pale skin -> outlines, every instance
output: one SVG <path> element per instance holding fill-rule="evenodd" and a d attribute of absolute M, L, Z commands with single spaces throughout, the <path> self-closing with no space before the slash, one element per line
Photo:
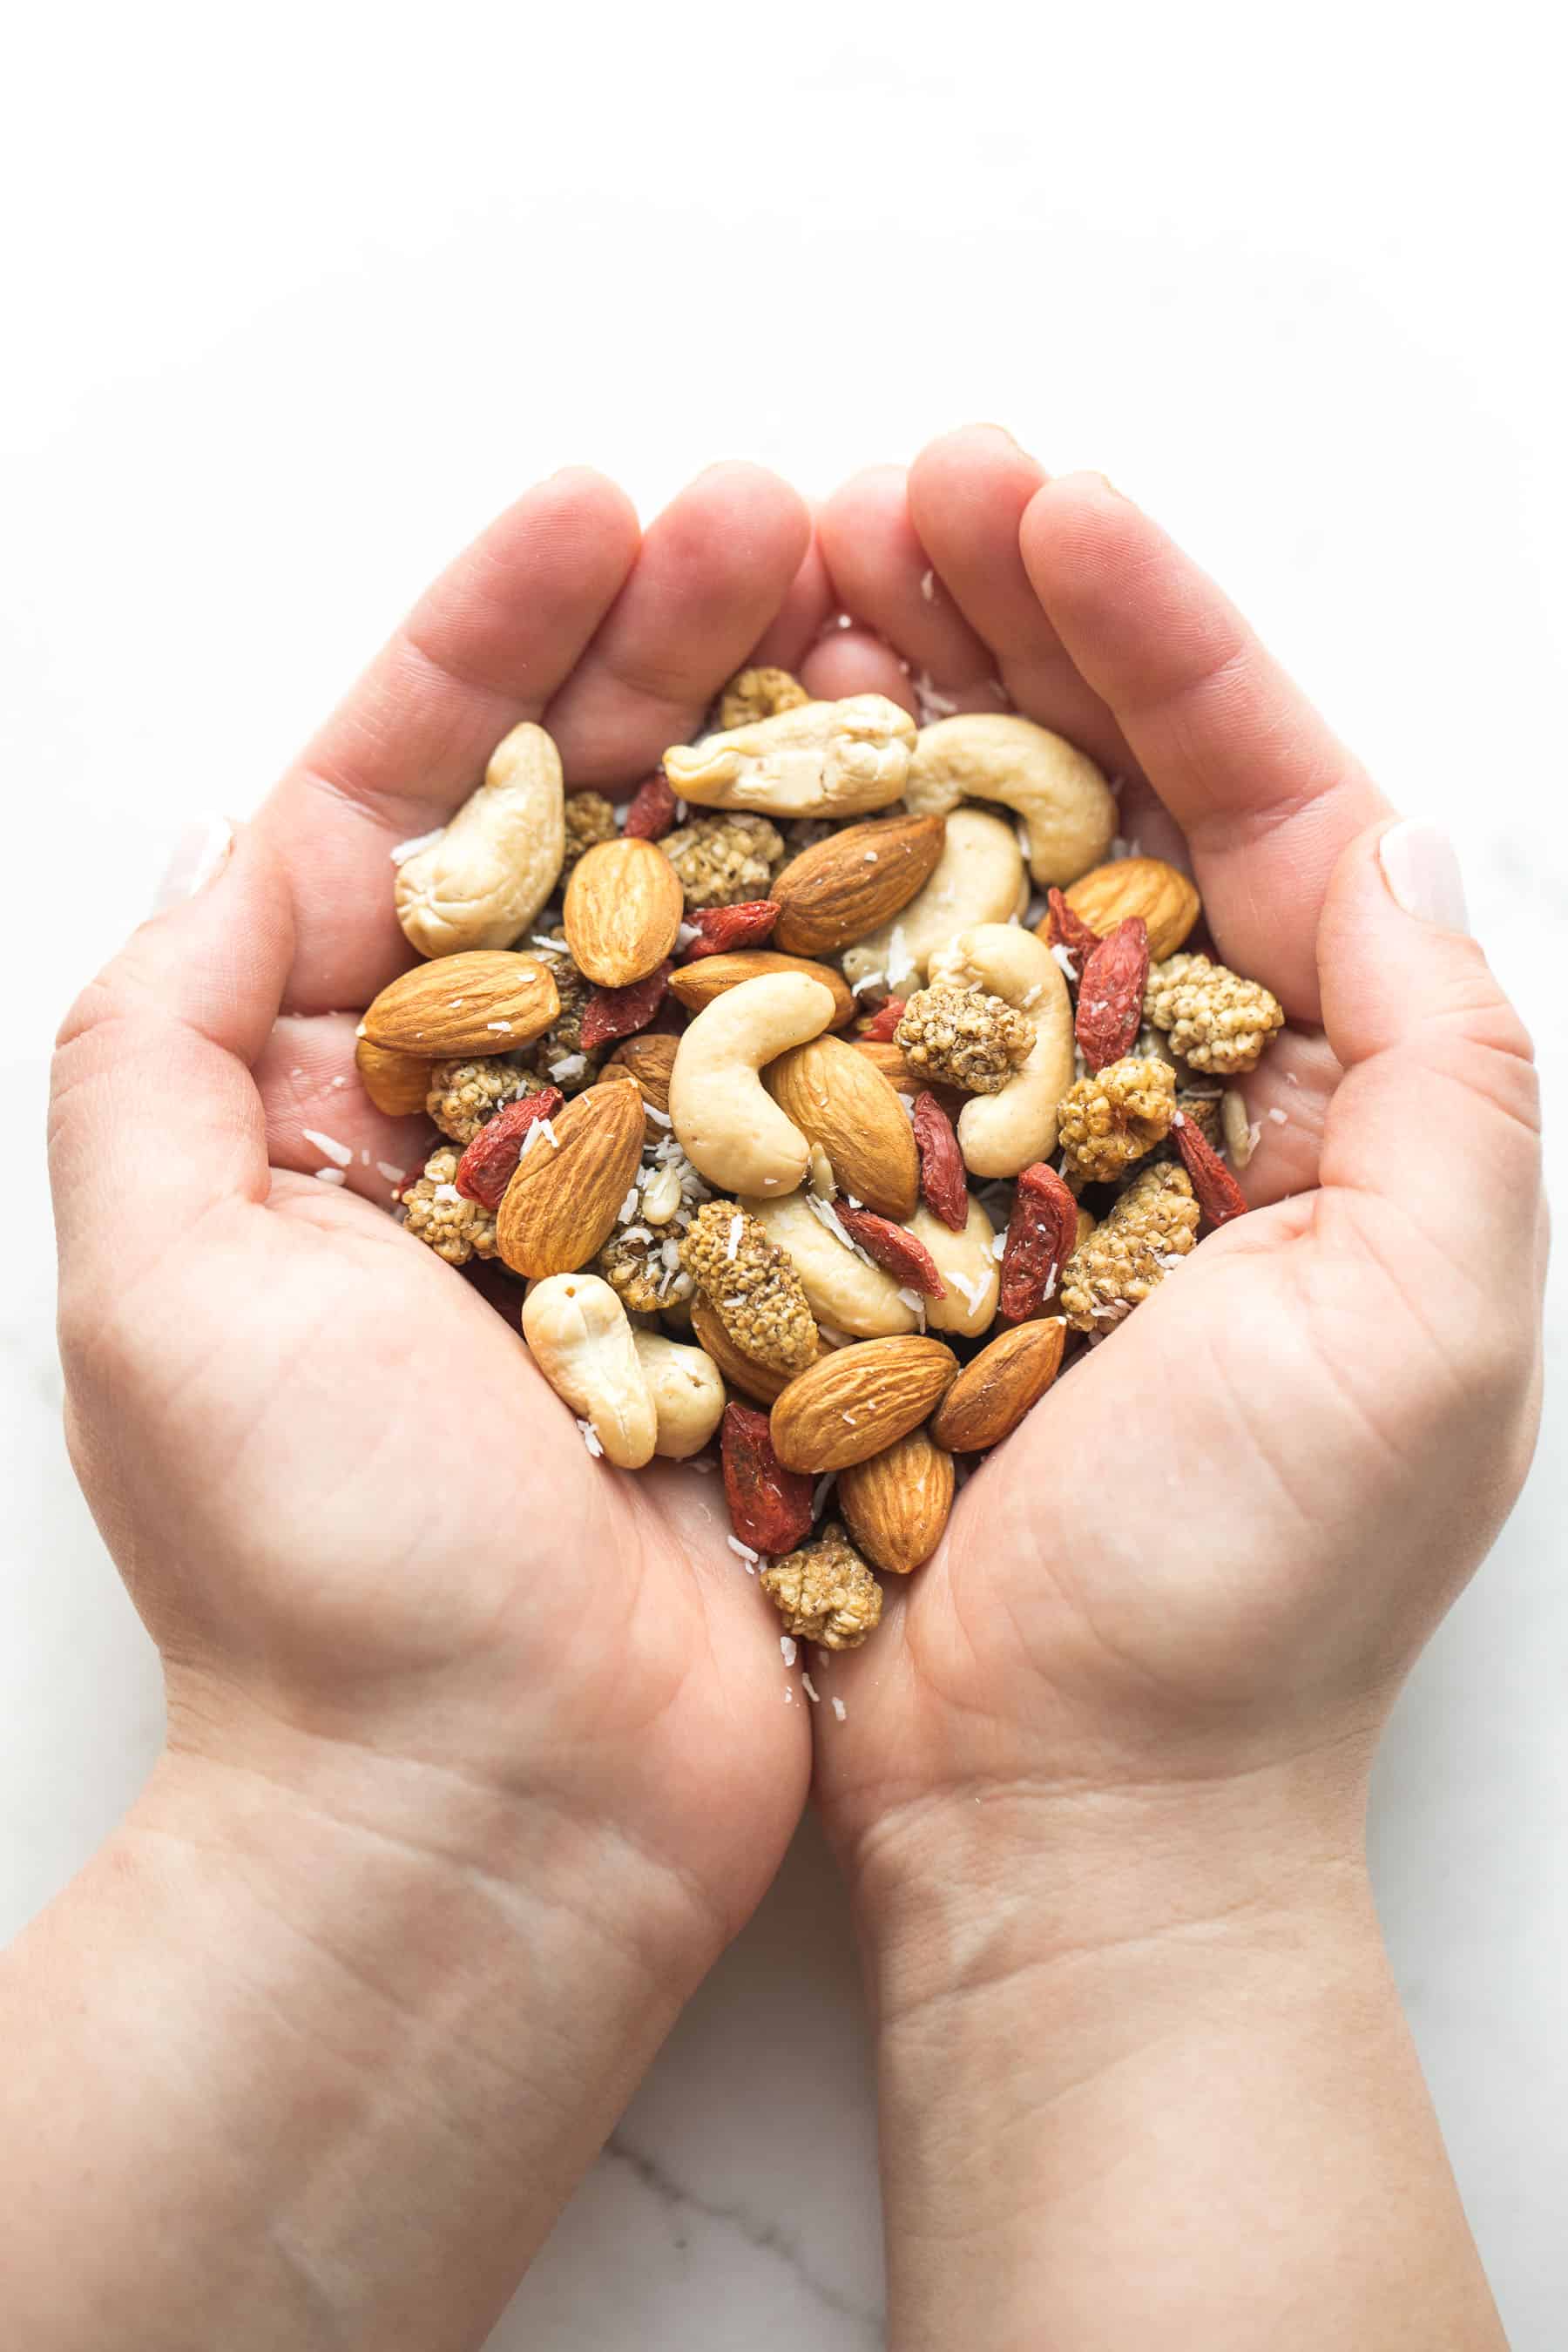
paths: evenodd
<path fill-rule="evenodd" d="M 892 2344 L 1003 2346 L 1499 2346 L 1502 2340 L 1387 1977 L 1366 1891 L 1360 1822 L 1372 1747 L 1403 1674 L 1518 1491 L 1534 1430 L 1543 1238 L 1527 1040 L 1470 941 L 1396 905 L 1376 852 L 1387 808 L 1201 573 L 1097 477 L 1051 484 L 1005 434 L 977 427 L 848 486 L 818 516 L 755 468 L 714 468 L 643 532 L 612 485 L 574 471 L 530 492 L 437 585 L 196 896 L 142 929 L 67 1022 L 52 1128 L 72 1457 L 167 1670 L 169 1748 L 116 1838 L 18 1942 L 2 1969 L 7 2307 L 21 2342 L 441 2351 L 479 2343 L 681 2005 L 765 1887 L 805 1800 L 817 1730 L 816 1791 L 849 1883 L 879 2011 Z M 910 691 L 890 646 L 965 708 L 1011 700 L 1131 777 L 1122 822 L 1151 847 L 1184 829 L 1222 953 L 1277 990 L 1296 1025 L 1248 1096 L 1290 1115 L 1247 1176 L 1257 1214 L 1214 1239 L 965 1487 L 942 1550 L 890 1603 L 875 1643 L 828 1670 L 847 1720 L 781 1705 L 776 1621 L 725 1547 L 718 1482 L 668 1467 L 624 1477 L 592 1463 L 500 1316 L 379 1213 L 421 1129 L 380 1118 L 349 1083 L 355 1013 L 406 959 L 390 911 L 390 847 L 443 821 L 518 718 L 542 719 L 577 785 L 634 781 L 749 654 L 798 669 L 816 692 Z M 353 1148 L 348 1184 L 323 1187 L 307 1127 Z"/>

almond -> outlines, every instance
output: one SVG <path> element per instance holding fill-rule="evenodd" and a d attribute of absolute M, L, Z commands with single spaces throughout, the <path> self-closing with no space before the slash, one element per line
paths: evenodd
<path fill-rule="evenodd" d="M 913 1214 L 919 1197 L 919 1157 L 910 1123 L 893 1086 L 860 1050 L 838 1038 L 825 1035 L 783 1054 L 763 1071 L 763 1085 L 808 1142 L 818 1144 L 826 1154 L 839 1189 L 882 1215 L 899 1222 Z"/>
<path fill-rule="evenodd" d="M 610 1056 L 605 1068 L 625 1067 L 641 1089 L 646 1103 L 668 1115 L 669 1078 L 679 1038 L 667 1034 L 643 1034 L 625 1040 Z"/>
<path fill-rule="evenodd" d="M 858 1341 L 835 1350 L 796 1376 L 775 1401 L 771 1416 L 772 1441 L 779 1459 L 786 1467 L 817 1473 L 839 1469 L 881 1453 L 929 1416 L 955 1376 L 958 1361 L 948 1347 L 927 1338 L 910 1336 Z"/>
<path fill-rule="evenodd" d="M 839 1471 L 836 1488 L 837 1504 L 856 1545 L 874 1566 L 889 1573 L 906 1575 L 925 1561 L 937 1547 L 946 1525 L 954 1496 L 955 1479 L 952 1456 L 918 1428 L 881 1453 Z"/>
<path fill-rule="evenodd" d="M 597 986 L 622 988 L 648 976 L 672 952 L 685 904 L 680 881 L 669 861 L 651 841 L 623 837 L 593 845 L 574 866 L 563 898 L 563 924 L 573 957 L 584 975 Z"/>
<path fill-rule="evenodd" d="M 796 1375 L 763 1364 L 746 1355 L 735 1344 L 719 1317 L 699 1292 L 689 1303 L 691 1326 L 698 1341 L 729 1383 L 759 1403 L 770 1406 Z"/>
<path fill-rule="evenodd" d="M 1190 933 L 1200 911 L 1200 897 L 1193 882 L 1176 867 L 1161 859 L 1137 856 L 1099 865 L 1063 892 L 1068 906 L 1104 939 L 1129 917 L 1142 917 L 1147 928 L 1151 959 L 1158 962 L 1177 950 Z M 1047 937 L 1048 920 L 1037 935 Z"/>
<path fill-rule="evenodd" d="M 719 995 L 744 981 L 781 970 L 801 971 L 827 986 L 834 995 L 836 1011 L 832 1027 L 838 1027 L 850 1017 L 855 1004 L 847 982 L 831 966 L 772 950 L 752 950 L 721 953 L 677 968 L 670 978 L 669 992 L 685 1009 L 695 1013 Z"/>
<path fill-rule="evenodd" d="M 424 1059 L 372 1044 L 368 1037 L 359 1037 L 355 1046 L 355 1063 L 363 1089 L 375 1108 L 389 1116 L 397 1117 L 423 1112 L 430 1085 L 431 1065 Z"/>
<path fill-rule="evenodd" d="M 401 975 L 379 993 L 364 1014 L 361 1031 L 372 1045 L 430 1061 L 459 1054 L 493 1055 L 522 1047 L 542 1033 L 559 1016 L 560 998 L 551 971 L 537 957 L 506 950 L 471 950 L 426 962 Z"/>
<path fill-rule="evenodd" d="M 907 1063 L 900 1047 L 891 1041 L 879 1041 L 863 1038 L 853 1041 L 853 1049 L 869 1062 L 900 1094 L 912 1097 L 927 1088 L 927 1080 Z"/>
<path fill-rule="evenodd" d="M 818 956 L 864 938 L 908 903 L 929 878 L 941 855 L 945 837 L 945 819 L 939 815 L 897 817 L 845 827 L 800 854 L 781 870 L 768 894 L 781 909 L 773 934 L 779 948 L 794 953 Z"/>
<path fill-rule="evenodd" d="M 574 1097 L 545 1130 L 542 1121 L 510 1180 L 497 1213 L 496 1241 L 500 1255 L 511 1271 L 532 1278 L 573 1272 L 584 1267 L 608 1237 L 640 1163 L 645 1125 L 641 1094 L 625 1081 L 596 1085 Z"/>
<path fill-rule="evenodd" d="M 951 1386 L 930 1426 L 936 1444 L 959 1453 L 980 1452 L 1002 1443 L 1050 1386 L 1061 1364 L 1067 1328 L 1060 1316 L 1046 1320 L 1030 1321 L 1001 1334 L 970 1360 Z"/>

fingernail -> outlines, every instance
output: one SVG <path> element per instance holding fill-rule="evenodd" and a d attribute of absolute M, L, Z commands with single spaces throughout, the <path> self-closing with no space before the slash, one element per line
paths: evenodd
<path fill-rule="evenodd" d="M 226 817 L 210 814 L 191 819 L 183 828 L 154 895 L 152 910 L 155 915 L 191 898 L 221 871 L 233 849 L 235 829 Z"/>
<path fill-rule="evenodd" d="M 1421 920 L 1468 935 L 1469 927 L 1465 891 L 1457 855 L 1447 831 L 1428 820 L 1410 819 L 1398 823 L 1379 838 L 1378 854 L 1388 887 L 1402 910 Z"/>

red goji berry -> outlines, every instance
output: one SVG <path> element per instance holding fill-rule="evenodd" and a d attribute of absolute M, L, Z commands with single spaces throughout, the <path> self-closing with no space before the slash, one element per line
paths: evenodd
<path fill-rule="evenodd" d="M 915 1097 L 912 1118 L 913 1132 L 919 1156 L 921 1196 L 932 1213 L 953 1231 L 963 1231 L 969 1213 L 967 1175 L 952 1122 L 935 1095 L 927 1090 Z"/>
<path fill-rule="evenodd" d="M 1047 892 L 1048 916 L 1048 944 L 1064 949 L 1071 957 L 1080 980 L 1087 961 L 1100 943 L 1100 937 L 1068 903 L 1060 889 L 1053 887 Z"/>
<path fill-rule="evenodd" d="M 1125 1055 L 1136 1039 L 1141 1025 L 1150 961 L 1147 928 L 1142 918 L 1134 916 L 1122 920 L 1099 945 L 1082 968 L 1074 1031 L 1091 1070 L 1097 1071 Z"/>
<path fill-rule="evenodd" d="M 643 979 L 618 988 L 595 988 L 584 1009 L 579 1030 L 583 1047 L 589 1051 L 615 1039 L 626 1037 L 645 1029 L 658 1013 L 665 998 L 674 962 L 668 959 Z"/>
<path fill-rule="evenodd" d="M 859 1038 L 868 1042 L 891 1042 L 905 1008 L 905 1000 L 895 996 L 889 999 L 858 1032 Z"/>
<path fill-rule="evenodd" d="M 1188 1173 L 1202 1213 L 1211 1225 L 1217 1226 L 1248 1212 L 1248 1205 L 1235 1178 L 1194 1121 L 1178 1110 L 1173 1122 L 1172 1135 Z"/>
<path fill-rule="evenodd" d="M 486 1123 L 462 1152 L 454 1179 L 458 1192 L 492 1211 L 498 1208 L 516 1169 L 528 1131 L 541 1120 L 552 1118 L 564 1104 L 560 1089 L 548 1086 L 505 1107 Z"/>
<path fill-rule="evenodd" d="M 787 1470 L 779 1463 L 771 1440 L 769 1414 L 733 1401 L 725 1408 L 721 1434 L 723 1481 L 732 1528 L 738 1539 L 760 1554 L 775 1557 L 794 1549 L 809 1532 L 813 1521 L 812 1502 L 815 1482 L 810 1475 Z"/>
<path fill-rule="evenodd" d="M 1076 1246 L 1078 1211 L 1076 1200 L 1061 1176 L 1046 1162 L 1035 1162 L 1019 1173 L 1001 1265 L 999 1311 L 1008 1321 L 1022 1322 L 1038 1314 L 1055 1292 L 1062 1266 Z"/>
<path fill-rule="evenodd" d="M 901 1225 L 866 1209 L 853 1207 L 842 1201 L 835 1201 L 832 1208 L 847 1235 L 901 1285 L 939 1300 L 947 1295 L 941 1276 L 927 1247 Z"/>
<path fill-rule="evenodd" d="M 661 768 L 642 782 L 628 805 L 623 834 L 627 837 L 656 840 L 670 830 L 676 821 L 677 797 Z"/>
<path fill-rule="evenodd" d="M 712 955 L 761 945 L 773 932 L 780 909 L 774 902 L 765 899 L 689 912 L 686 919 L 700 934 L 686 947 L 687 961 L 697 961 Z"/>

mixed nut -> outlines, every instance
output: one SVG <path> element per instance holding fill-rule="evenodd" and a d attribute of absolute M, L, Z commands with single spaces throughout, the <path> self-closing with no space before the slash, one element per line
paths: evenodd
<path fill-rule="evenodd" d="M 426 1111 L 442 1139 L 397 1197 L 408 1232 L 453 1265 L 494 1259 L 517 1281 L 522 1337 L 594 1453 L 626 1469 L 719 1448 L 736 1551 L 755 1569 L 790 1637 L 854 1648 L 879 1620 L 882 1574 L 910 1573 L 940 1542 L 965 1458 L 1002 1443 L 1084 1344 L 1097 1344 L 1215 1227 L 1246 1209 L 1228 1160 L 1244 1166 L 1254 1133 L 1231 1080 L 1253 1067 L 1284 1019 L 1275 998 L 1192 944 L 1202 908 L 1186 875 L 1118 842 L 1115 793 L 1091 761 L 1047 730 L 1012 713 L 956 714 L 922 728 L 880 695 L 816 702 L 784 671 L 753 670 L 730 681 L 700 740 L 673 748 L 619 812 L 595 793 L 567 793 L 551 737 L 525 723 L 498 746 L 479 788 L 443 832 L 398 853 L 395 908 L 422 961 L 378 995 L 359 1029 L 358 1071 L 373 1103 L 391 1115 Z"/>

